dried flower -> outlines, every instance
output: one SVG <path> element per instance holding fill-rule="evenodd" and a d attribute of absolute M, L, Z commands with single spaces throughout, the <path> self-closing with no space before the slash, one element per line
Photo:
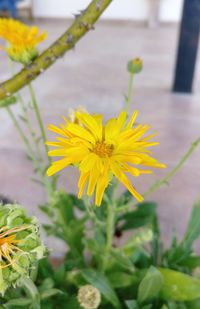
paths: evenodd
<path fill-rule="evenodd" d="M 9 56 L 12 60 L 20 63 L 27 64 L 35 58 L 39 54 L 36 47 L 39 43 L 45 39 L 47 35 L 46 32 L 39 33 L 38 27 L 34 26 L 30 27 L 17 20 L 2 18 L 0 18 L 0 38 L 2 38 L 10 44 L 7 48 L 4 48 Z"/>
<path fill-rule="evenodd" d="M 33 217 L 27 217 L 26 213 L 22 207 L 16 204 L 10 204 L 4 205 L 0 204 L 0 294 L 4 294 L 5 291 L 8 287 L 17 285 L 18 281 L 21 277 L 28 277 L 30 273 L 31 269 L 35 267 L 37 260 L 42 258 L 44 254 L 44 247 L 40 239 L 38 230 L 37 219 Z"/>
<path fill-rule="evenodd" d="M 151 152 L 145 148 L 157 145 L 160 143 L 149 141 L 155 134 L 144 137 L 143 136 L 149 129 L 149 125 L 137 125 L 133 127 L 137 114 L 135 111 L 130 119 L 127 123 L 127 114 L 123 110 L 118 117 L 111 119 L 103 127 L 101 115 L 93 115 L 77 112 L 75 117 L 79 120 L 79 124 L 72 123 L 65 119 L 65 124 L 61 124 L 59 128 L 51 124 L 48 129 L 60 135 L 55 142 L 47 142 L 48 145 L 57 147 L 58 148 L 49 152 L 49 156 L 63 157 L 62 159 L 52 163 L 47 172 L 47 175 L 50 176 L 72 164 L 79 167 L 80 172 L 80 176 L 78 184 L 79 190 L 78 197 L 81 198 L 86 185 L 88 182 L 87 195 L 91 196 L 96 188 L 95 204 L 99 206 L 101 205 L 103 194 L 113 175 L 125 186 L 138 201 L 142 201 L 143 197 L 135 190 L 125 173 L 128 173 L 135 177 L 141 174 L 148 174 L 153 172 L 151 170 L 139 169 L 139 166 L 146 166 L 160 168 L 166 167 L 155 159 L 150 156 Z"/>
<path fill-rule="evenodd" d="M 82 308 L 83 307 L 85 309 L 96 309 L 100 305 L 101 299 L 101 295 L 98 289 L 95 287 L 91 285 L 85 285 L 80 288 L 78 292 L 78 301 Z"/>

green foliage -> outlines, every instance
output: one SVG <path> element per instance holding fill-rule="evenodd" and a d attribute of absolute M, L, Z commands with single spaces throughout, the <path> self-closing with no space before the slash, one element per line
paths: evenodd
<path fill-rule="evenodd" d="M 139 286 L 138 293 L 138 301 L 139 303 L 143 303 L 152 299 L 156 297 L 158 297 L 158 295 L 162 287 L 163 283 L 163 278 L 161 272 L 157 269 L 155 267 L 151 266 L 147 272 L 145 276 L 141 282 Z"/>
<path fill-rule="evenodd" d="M 171 245 L 167 250 L 163 250 L 160 238 L 159 225 L 156 210 L 156 204 L 152 202 L 144 202 L 137 205 L 135 210 L 126 213 L 117 212 L 113 225 L 114 242 L 124 234 L 123 241 L 117 246 L 112 246 L 107 252 L 107 242 L 106 227 L 103 223 L 108 215 L 107 211 L 113 196 L 113 186 L 107 193 L 107 199 L 104 199 L 102 208 L 87 211 L 87 201 L 78 200 L 75 195 L 68 195 L 62 191 L 55 192 L 50 204 L 40 206 L 51 220 L 51 224 L 45 227 L 46 231 L 50 234 L 60 238 L 68 245 L 68 251 L 65 258 L 58 267 L 54 268 L 47 257 L 42 259 L 38 266 L 38 273 L 36 281 L 30 291 L 21 286 L 17 288 L 8 290 L 1 299 L 0 306 L 4 308 L 26 308 L 57 309 L 55 308 L 83 309 L 78 302 L 77 296 L 79 288 L 84 285 L 89 284 L 97 288 L 101 294 L 101 300 L 100 309 L 200 309 L 200 280 L 192 275 L 193 270 L 200 266 L 200 257 L 193 252 L 193 245 L 200 233 L 198 222 L 200 215 L 200 203 L 196 203 L 192 212 L 188 227 L 182 241 L 178 242 L 174 236 Z M 128 194 L 124 193 L 117 201 L 123 200 Z M 117 209 L 121 206 L 117 203 Z M 128 230 L 128 238 L 126 235 Z"/>

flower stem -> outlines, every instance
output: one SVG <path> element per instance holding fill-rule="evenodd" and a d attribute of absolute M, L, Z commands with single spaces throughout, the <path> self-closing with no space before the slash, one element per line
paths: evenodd
<path fill-rule="evenodd" d="M 28 86 L 31 98 L 31 99 L 35 113 L 39 127 L 41 134 L 42 139 L 44 144 L 46 154 L 47 152 L 48 154 L 48 146 L 46 145 L 46 141 L 47 141 L 45 132 L 42 119 L 41 116 L 36 99 L 35 94 L 33 88 L 31 84 L 28 85 Z M 50 165 L 51 163 L 51 159 L 48 155 L 47 157 L 49 162 Z"/>
<path fill-rule="evenodd" d="M 43 124 L 42 118 L 39 110 L 36 98 L 34 90 L 31 84 L 28 84 L 29 91 L 30 93 L 31 99 L 33 106 L 40 131 L 42 140 L 44 145 L 45 152 L 48 160 L 49 165 L 51 165 L 52 162 L 51 157 L 48 156 L 48 151 L 49 151 L 48 147 L 46 143 L 47 140 L 45 130 Z M 51 196 L 56 188 L 57 177 L 55 176 L 52 177 L 52 182 L 48 189 L 49 189 L 49 195 Z"/>
<path fill-rule="evenodd" d="M 143 195 L 144 198 L 148 197 L 149 195 L 159 189 L 162 185 L 167 184 L 169 184 L 170 181 L 183 166 L 185 162 L 189 159 L 192 154 L 200 144 L 200 136 L 198 139 L 193 142 L 187 151 L 182 157 L 176 166 L 164 177 L 157 181 L 151 186 L 149 188 Z M 118 212 L 127 211 L 131 208 L 137 205 L 137 201 L 133 203 L 131 199 L 125 206 L 119 207 L 115 210 Z"/>
<path fill-rule="evenodd" d="M 130 108 L 130 104 L 133 92 L 133 86 L 134 78 L 134 74 L 132 73 L 130 73 L 129 80 L 128 89 L 128 93 L 125 99 L 125 109 L 127 112 L 128 113 Z"/>
<path fill-rule="evenodd" d="M 22 140 L 27 148 L 28 152 L 28 156 L 29 154 L 32 159 L 34 156 L 34 154 L 31 146 L 28 139 L 27 138 L 24 133 L 17 120 L 15 116 L 10 108 L 11 107 L 6 107 L 6 109 L 11 119 L 19 134 Z"/>
<path fill-rule="evenodd" d="M 114 233 L 115 215 L 115 204 L 111 202 L 107 206 L 107 214 L 106 231 L 106 243 L 104 257 L 103 256 L 102 270 L 105 271 L 107 267 L 107 263 L 109 262 L 109 257 L 111 249 L 112 251 L 113 237 Z"/>

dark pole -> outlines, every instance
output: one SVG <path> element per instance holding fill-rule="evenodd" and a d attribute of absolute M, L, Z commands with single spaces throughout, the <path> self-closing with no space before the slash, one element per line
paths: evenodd
<path fill-rule="evenodd" d="M 175 73 L 175 77 L 173 87 L 173 91 L 176 92 L 191 93 L 192 91 L 193 80 L 197 55 L 199 39 L 200 23 L 200 0 L 184 0 L 182 20 L 181 21 L 179 41 L 176 64 Z"/>

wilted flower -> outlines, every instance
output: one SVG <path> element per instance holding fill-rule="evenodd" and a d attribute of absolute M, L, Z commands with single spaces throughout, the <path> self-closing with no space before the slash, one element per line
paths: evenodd
<path fill-rule="evenodd" d="M 63 157 L 62 159 L 52 163 L 47 172 L 47 175 L 50 176 L 70 165 L 75 164 L 80 169 L 80 176 L 78 184 L 79 190 L 78 196 L 80 199 L 88 182 L 87 195 L 91 196 L 96 188 L 95 204 L 99 206 L 102 200 L 103 194 L 113 175 L 122 183 L 123 183 L 130 192 L 138 201 L 142 201 L 143 197 L 135 190 L 125 173 L 128 173 L 135 177 L 141 174 L 148 174 L 153 171 L 139 168 L 139 166 L 146 166 L 153 167 L 162 168 L 166 167 L 155 159 L 150 156 L 151 152 L 145 148 L 157 145 L 160 143 L 149 141 L 155 134 L 144 137 L 142 136 L 151 128 L 147 125 L 137 125 L 133 127 L 137 114 L 135 111 L 130 119 L 127 123 L 127 116 L 126 112 L 122 111 L 118 118 L 112 118 L 103 127 L 101 115 L 91 115 L 87 113 L 83 113 L 77 112 L 75 117 L 79 120 L 79 124 L 72 123 L 65 119 L 65 124 L 61 124 L 59 128 L 51 124 L 48 129 L 60 135 L 55 142 L 47 142 L 48 145 L 57 147 L 56 150 L 49 151 L 49 156 Z"/>
<path fill-rule="evenodd" d="M 10 204 L 4 205 L 0 204 L 0 293 L 3 294 L 8 287 L 17 285 L 18 281 L 21 277 L 28 277 L 31 271 L 36 265 L 37 260 L 42 258 L 44 253 L 45 249 L 40 239 L 38 230 L 37 219 L 33 217 L 27 217 L 26 213 L 22 207 L 16 204 Z"/>
<path fill-rule="evenodd" d="M 78 292 L 78 301 L 82 308 L 83 307 L 85 309 L 96 309 L 100 305 L 101 299 L 101 295 L 98 289 L 95 287 L 91 285 L 85 285 L 80 288 Z"/>
<path fill-rule="evenodd" d="M 30 27 L 17 20 L 2 18 L 0 18 L 0 38 L 2 38 L 9 43 L 9 46 L 5 49 L 10 58 L 14 61 L 24 63 L 22 64 L 27 64 L 35 58 L 39 54 L 36 47 L 39 43 L 45 39 L 47 35 L 46 32 L 39 33 L 38 27 L 34 26 Z"/>

